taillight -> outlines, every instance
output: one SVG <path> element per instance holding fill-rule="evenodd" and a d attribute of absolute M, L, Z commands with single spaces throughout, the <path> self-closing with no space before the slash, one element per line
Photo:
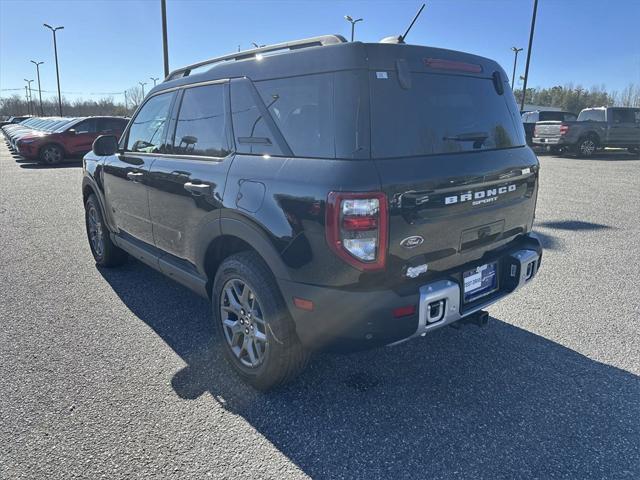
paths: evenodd
<path fill-rule="evenodd" d="M 331 249 L 341 258 L 351 265 L 361 270 L 367 271 L 385 269 L 388 239 L 388 223 L 387 196 L 382 192 L 364 193 L 331 192 L 328 196 L 326 210 L 326 238 Z"/>
<path fill-rule="evenodd" d="M 535 127 L 534 125 L 533 136 L 536 137 L 538 136 L 537 124 Z"/>
<path fill-rule="evenodd" d="M 564 135 L 568 133 L 569 129 L 569 126 L 567 125 L 561 125 L 560 128 L 560 135 Z"/>

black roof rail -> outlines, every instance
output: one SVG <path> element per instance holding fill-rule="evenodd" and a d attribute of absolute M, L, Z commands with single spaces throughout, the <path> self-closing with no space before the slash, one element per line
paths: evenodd
<path fill-rule="evenodd" d="M 164 80 L 164 82 L 188 76 L 194 69 L 221 62 L 233 60 L 236 61 L 254 57 L 259 54 L 278 51 L 279 50 L 292 50 L 317 46 L 324 46 L 345 43 L 346 39 L 340 35 L 324 35 L 315 37 L 299 40 L 271 45 L 229 54 L 192 64 L 172 71 Z"/>

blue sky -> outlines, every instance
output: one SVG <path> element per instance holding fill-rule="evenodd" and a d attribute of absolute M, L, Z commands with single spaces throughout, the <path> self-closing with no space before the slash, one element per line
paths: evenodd
<path fill-rule="evenodd" d="M 102 92 L 121 92 L 143 80 L 151 84 L 149 77 L 163 77 L 159 0 L 0 0 L 0 96 L 9 96 L 12 88 L 24 88 L 24 78 L 35 78 L 35 67 L 28 60 L 46 61 L 41 67 L 42 89 L 54 92 L 56 88 L 51 32 L 42 26 L 43 22 L 66 27 L 58 35 L 61 87 L 67 98 L 100 98 Z M 419 7 L 421 1 L 350 1 L 328 0 L 272 1 L 226 0 L 167 0 L 170 64 L 171 68 L 250 46 L 251 42 L 273 43 L 327 33 L 350 34 L 350 26 L 342 17 L 346 14 L 365 19 L 356 27 L 356 40 L 377 41 L 385 36 L 402 33 Z M 621 90 L 632 81 L 640 86 L 640 0 L 540 0 L 530 72 L 529 86 L 549 86 L 572 83 L 588 87 L 604 84 L 609 90 Z M 408 38 L 407 42 L 466 51 L 496 59 L 510 75 L 513 59 L 512 46 L 525 47 L 519 58 L 518 74 L 523 75 L 533 0 L 427 0 L 427 6 Z M 123 95 L 113 95 L 119 101 Z"/>

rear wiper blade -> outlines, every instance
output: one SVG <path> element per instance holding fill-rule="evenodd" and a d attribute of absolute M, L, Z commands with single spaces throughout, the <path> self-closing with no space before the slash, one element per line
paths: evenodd
<path fill-rule="evenodd" d="M 465 133 L 453 136 L 447 136 L 443 137 L 443 140 L 450 140 L 454 141 L 465 142 L 469 141 L 474 142 L 473 147 L 475 149 L 479 149 L 487 138 L 489 138 L 489 133 L 485 132 L 474 132 L 470 133 Z"/>
<path fill-rule="evenodd" d="M 490 136 L 489 133 L 483 132 L 476 132 L 472 133 L 465 133 L 453 136 L 447 136 L 443 137 L 444 140 L 465 141 L 475 141 L 484 140 Z"/>

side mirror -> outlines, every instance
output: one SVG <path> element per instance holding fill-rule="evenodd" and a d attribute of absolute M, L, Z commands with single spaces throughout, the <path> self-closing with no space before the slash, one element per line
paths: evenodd
<path fill-rule="evenodd" d="M 112 135 L 102 135 L 97 137 L 93 143 L 92 148 L 93 153 L 98 156 L 108 156 L 112 155 L 116 153 L 118 149 L 118 140 L 116 136 Z"/>
<path fill-rule="evenodd" d="M 67 134 L 72 135 L 76 135 L 76 133 L 77 133 L 75 129 L 72 128 L 67 130 Z"/>

